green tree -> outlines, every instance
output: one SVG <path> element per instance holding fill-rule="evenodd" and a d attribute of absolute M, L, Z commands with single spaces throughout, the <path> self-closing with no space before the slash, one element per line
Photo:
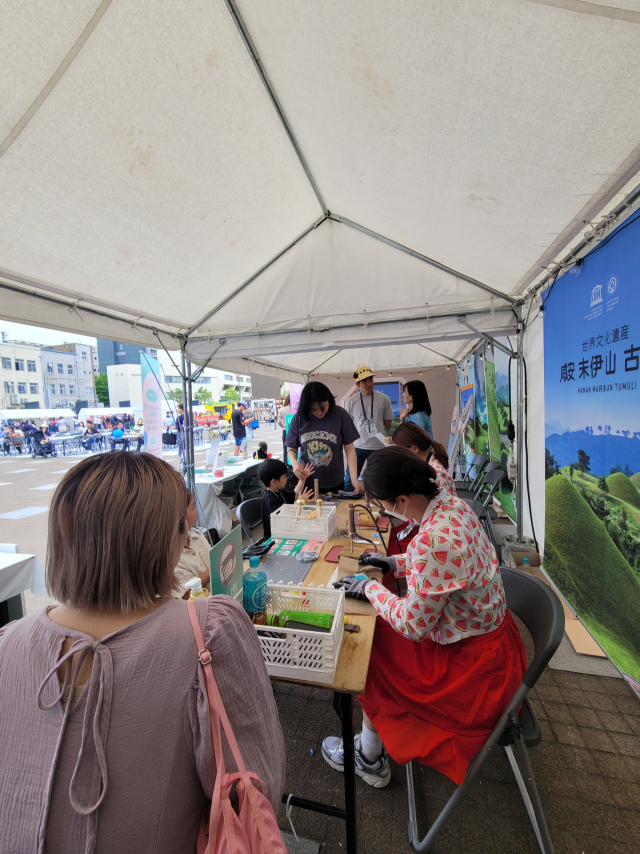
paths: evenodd
<path fill-rule="evenodd" d="M 571 481 L 573 481 L 573 478 L 575 470 L 575 466 L 572 462 L 569 467 L 569 476 Z"/>
<path fill-rule="evenodd" d="M 577 466 L 580 470 L 582 474 L 583 479 L 585 472 L 590 472 L 590 456 L 586 454 L 585 450 L 579 449 L 578 452 L 578 461 Z"/>
<path fill-rule="evenodd" d="M 222 396 L 223 399 L 232 402 L 238 401 L 240 398 L 239 392 L 234 388 L 229 388 L 225 390 Z"/>
<path fill-rule="evenodd" d="M 201 386 L 198 390 L 195 395 L 196 400 L 198 400 L 200 405 L 211 405 L 213 402 L 213 397 L 211 392 L 207 389 Z"/>
<path fill-rule="evenodd" d="M 183 394 L 182 389 L 175 389 L 167 392 L 166 396 L 168 400 L 172 400 L 179 404 L 183 404 Z"/>
<path fill-rule="evenodd" d="M 609 493 L 609 487 L 605 477 L 601 475 L 598 480 L 598 489 L 605 493 Z"/>
<path fill-rule="evenodd" d="M 553 455 L 551 453 L 547 447 L 545 450 L 545 479 L 548 479 L 554 475 L 559 474 L 560 470 Z"/>
<path fill-rule="evenodd" d="M 627 514 L 623 506 L 620 519 L 619 524 L 621 531 L 626 532 L 628 529 Z"/>
<path fill-rule="evenodd" d="M 96 395 L 99 401 L 107 407 L 109 404 L 108 382 L 106 373 L 100 373 L 96 376 L 95 387 Z"/>

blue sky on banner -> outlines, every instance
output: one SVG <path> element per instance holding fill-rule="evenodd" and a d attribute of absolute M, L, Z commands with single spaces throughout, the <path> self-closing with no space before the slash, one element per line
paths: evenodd
<path fill-rule="evenodd" d="M 640 430 L 640 211 L 621 225 L 575 267 L 558 279 L 546 298 L 544 323 L 545 373 L 545 422 L 547 435 L 580 430 L 599 435 L 631 437 Z"/>

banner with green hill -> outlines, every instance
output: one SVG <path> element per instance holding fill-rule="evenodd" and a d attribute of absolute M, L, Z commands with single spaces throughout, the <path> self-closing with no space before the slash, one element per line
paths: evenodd
<path fill-rule="evenodd" d="M 637 385 L 640 373 L 640 213 L 625 222 L 552 286 L 544 301 L 545 440 L 546 516 L 544 568 L 596 639 L 633 686 L 640 692 L 640 392 Z"/>

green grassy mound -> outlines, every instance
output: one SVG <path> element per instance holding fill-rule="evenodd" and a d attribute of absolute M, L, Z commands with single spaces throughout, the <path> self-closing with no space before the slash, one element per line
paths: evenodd
<path fill-rule="evenodd" d="M 614 661 L 637 679 L 640 679 L 640 623 L 636 617 L 640 612 L 640 585 L 628 563 L 617 548 L 601 522 L 568 478 L 557 474 L 546 481 L 546 521 L 544 565 L 550 576 Z"/>
<path fill-rule="evenodd" d="M 606 479 L 610 492 L 610 494 L 626 502 L 635 508 L 640 509 L 640 493 L 629 478 L 621 472 L 609 475 Z"/>
<path fill-rule="evenodd" d="M 640 472 L 637 473 L 631 476 L 630 480 L 635 487 L 639 490 L 640 490 Z"/>

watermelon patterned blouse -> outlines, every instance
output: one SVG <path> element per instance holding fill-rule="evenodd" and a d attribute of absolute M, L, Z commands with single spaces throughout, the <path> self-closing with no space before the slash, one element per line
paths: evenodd
<path fill-rule="evenodd" d="M 450 644 L 466 638 L 491 632 L 500 626 L 506 614 L 505 595 L 495 551 L 475 515 L 466 504 L 454 494 L 442 492 L 431 501 L 422 520 L 418 534 L 411 540 L 405 555 L 396 555 L 396 577 L 407 577 L 407 594 L 405 598 L 394 595 L 381 584 L 375 581 L 366 585 L 366 595 L 380 615 L 398 632 L 416 641 L 431 638 L 435 643 Z"/>
<path fill-rule="evenodd" d="M 441 493 L 446 492 L 456 495 L 456 491 L 454 481 L 447 468 L 444 467 L 439 461 L 432 457 L 429 461 L 430 464 L 436 473 L 436 482 L 438 487 L 441 491 Z"/>

